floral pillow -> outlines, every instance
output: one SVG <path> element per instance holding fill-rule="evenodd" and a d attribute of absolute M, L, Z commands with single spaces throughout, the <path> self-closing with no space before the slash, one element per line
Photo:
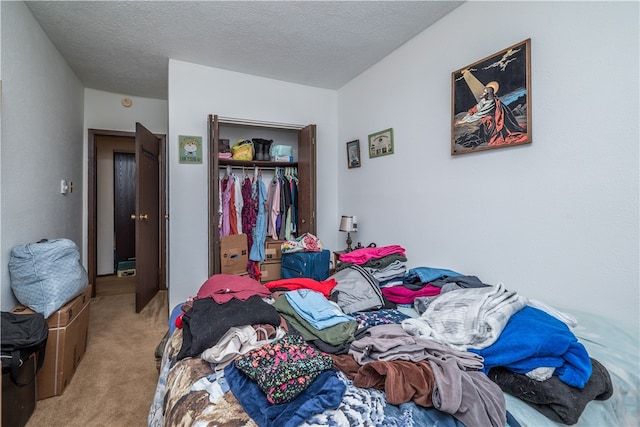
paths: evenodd
<path fill-rule="evenodd" d="M 266 395 L 268 401 L 273 404 L 279 404 L 288 402 L 294 399 L 303 391 L 324 371 L 332 368 L 333 364 L 331 357 L 324 353 L 318 352 L 306 343 L 301 336 L 288 335 L 247 353 L 235 359 L 235 366 L 250 378 L 255 381 Z"/>

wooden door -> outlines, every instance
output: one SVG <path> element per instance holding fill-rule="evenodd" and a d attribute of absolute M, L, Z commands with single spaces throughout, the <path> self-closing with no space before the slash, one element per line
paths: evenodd
<path fill-rule="evenodd" d="M 307 233 L 311 233 L 317 236 L 316 211 L 316 148 L 315 144 L 316 138 L 316 125 L 308 125 L 299 131 L 298 136 L 298 173 L 299 181 L 298 188 L 299 192 L 298 197 L 298 236 Z"/>
<path fill-rule="evenodd" d="M 159 289 L 160 263 L 160 196 L 159 192 L 160 184 L 159 161 L 161 140 L 139 123 L 136 123 L 135 156 L 137 169 L 136 180 L 136 210 L 135 214 L 136 228 L 135 236 L 136 268 L 136 312 L 140 312 L 155 295 Z"/>
<path fill-rule="evenodd" d="M 135 257 L 135 226 L 136 222 L 130 217 L 135 211 L 135 178 L 136 174 L 135 153 L 114 152 L 113 156 L 114 162 L 114 210 L 115 262 L 127 260 Z"/>

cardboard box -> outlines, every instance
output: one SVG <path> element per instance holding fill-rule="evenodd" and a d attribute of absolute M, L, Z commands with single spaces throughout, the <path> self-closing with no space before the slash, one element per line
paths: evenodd
<path fill-rule="evenodd" d="M 281 261 L 276 261 L 274 262 L 262 262 L 259 267 L 261 274 L 260 281 L 264 283 L 265 282 L 281 279 Z"/>
<path fill-rule="evenodd" d="M 268 238 L 265 243 L 265 261 L 272 261 L 279 260 L 282 258 L 282 254 L 281 247 L 285 240 L 275 240 Z"/>
<path fill-rule="evenodd" d="M 247 271 L 248 255 L 248 246 L 246 234 L 233 235 L 225 236 L 220 239 L 220 255 L 221 273 L 226 274 L 240 274 Z"/>
<path fill-rule="evenodd" d="M 44 399 L 62 394 L 70 382 L 86 351 L 88 333 L 90 304 L 86 304 L 75 318 L 65 327 L 50 329 L 47 343 L 44 363 L 37 376 L 37 396 L 38 400 Z"/>
<path fill-rule="evenodd" d="M 84 306 L 88 304 L 91 299 L 92 289 L 92 285 L 88 285 L 86 289 L 79 296 L 75 297 L 46 319 L 50 329 L 63 327 L 70 323 L 72 319 L 74 319 Z M 11 310 L 12 313 L 25 314 L 34 313 L 34 311 L 23 305 L 18 305 Z"/>
<path fill-rule="evenodd" d="M 91 296 L 91 284 L 83 293 L 70 301 L 46 319 L 49 326 L 49 334 L 45 350 L 45 360 L 37 375 L 37 399 L 40 400 L 62 394 L 71 380 L 86 350 L 89 321 L 89 311 Z M 17 313 L 34 313 L 28 308 L 21 305 L 10 311 Z"/>

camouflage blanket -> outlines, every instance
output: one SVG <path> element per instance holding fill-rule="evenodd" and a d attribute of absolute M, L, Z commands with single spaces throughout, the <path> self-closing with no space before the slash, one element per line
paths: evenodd
<path fill-rule="evenodd" d="M 148 423 L 149 427 L 173 426 L 177 427 L 199 425 L 215 425 L 221 427 L 257 427 L 241 406 L 231 391 L 227 390 L 215 380 L 217 374 L 211 367 L 210 363 L 198 358 L 188 358 L 178 361 L 176 357 L 181 348 L 182 338 L 182 330 L 176 329 L 167 342 L 162 359 L 159 379 L 154 398 L 149 414 Z"/>

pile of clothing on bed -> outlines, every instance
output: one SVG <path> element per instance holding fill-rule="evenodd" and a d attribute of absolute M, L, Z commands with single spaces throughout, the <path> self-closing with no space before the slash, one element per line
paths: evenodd
<path fill-rule="evenodd" d="M 448 270 L 420 267 L 406 271 L 404 248 L 393 246 L 355 250 L 342 260 L 336 273 L 323 282 L 307 278 L 277 280 L 262 284 L 248 277 L 220 274 L 207 279 L 194 297 L 181 306 L 175 322 L 182 330 L 181 341 L 173 341 L 177 353 L 171 365 L 190 358 L 208 364 L 207 381 L 197 387 L 217 391 L 208 395 L 211 403 L 230 390 L 251 420 L 261 426 L 348 425 L 448 425 L 519 426 L 518 421 L 507 411 L 503 391 L 517 396 L 554 421 L 574 425 L 589 401 L 608 398 L 613 391 L 608 371 L 590 355 L 569 329 L 576 320 L 538 301 L 526 298 L 500 285 L 486 285 L 477 278 Z M 162 413 L 152 406 L 150 425 L 161 424 Z M 376 278 L 376 269 L 384 271 L 385 287 Z M 394 279 L 392 271 L 403 271 L 401 281 Z"/>

